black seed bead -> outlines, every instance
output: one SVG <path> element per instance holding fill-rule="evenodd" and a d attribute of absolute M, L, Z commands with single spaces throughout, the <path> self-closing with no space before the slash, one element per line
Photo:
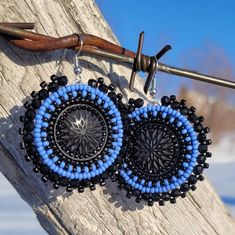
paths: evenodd
<path fill-rule="evenodd" d="M 190 185 L 187 183 L 183 183 L 180 187 L 180 188 L 183 192 L 187 192 L 190 188 Z"/>
<path fill-rule="evenodd" d="M 70 181 L 66 178 L 64 177 L 59 180 L 61 181 L 59 181 L 61 186 L 67 186 L 69 182 Z"/>
<path fill-rule="evenodd" d="M 20 147 L 21 149 L 25 149 L 26 147 L 25 143 L 23 141 L 21 144 L 20 142 Z"/>
<path fill-rule="evenodd" d="M 206 157 L 210 158 L 212 155 L 212 153 L 211 152 L 207 152 L 206 155 Z"/>
<path fill-rule="evenodd" d="M 203 130 L 203 126 L 200 124 L 196 124 L 195 126 L 194 124 L 194 129 L 199 132 Z"/>
<path fill-rule="evenodd" d="M 197 137 L 197 141 L 198 139 L 201 143 L 202 142 L 206 141 L 206 135 L 202 133 L 200 133 Z"/>
<path fill-rule="evenodd" d="M 133 103 L 134 105 L 135 100 L 132 98 L 131 97 L 128 101 L 128 103 L 132 105 Z"/>
<path fill-rule="evenodd" d="M 205 117 L 202 116 L 198 117 L 198 121 L 201 122 L 205 121 L 204 120 L 204 118 Z"/>
<path fill-rule="evenodd" d="M 179 102 L 176 101 L 171 104 L 172 109 L 178 109 L 179 107 Z"/>
<path fill-rule="evenodd" d="M 109 92 L 108 95 L 112 101 L 116 101 L 117 97 L 116 93 L 114 92 Z"/>
<path fill-rule="evenodd" d="M 200 165 L 196 165 L 193 170 L 194 174 L 199 175 L 203 172 L 203 167 Z"/>
<path fill-rule="evenodd" d="M 48 174 L 50 170 L 50 168 L 46 165 L 42 165 L 40 170 L 42 174 L 43 173 L 44 174 Z M 58 176 L 56 180 L 55 179 L 54 177 L 51 178 L 55 181 L 57 181 L 59 178 Z M 55 175 L 54 173 L 53 175 Z"/>
<path fill-rule="evenodd" d="M 164 200 L 160 199 L 162 200 L 159 200 L 159 204 L 160 206 L 164 206 L 165 204 Z"/>
<path fill-rule="evenodd" d="M 53 81 L 53 82 L 57 80 L 57 76 L 54 74 L 50 76 L 51 81 Z"/>
<path fill-rule="evenodd" d="M 20 116 L 19 120 L 22 122 L 25 122 L 26 119 L 25 116 Z"/>
<path fill-rule="evenodd" d="M 96 80 L 94 79 L 89 79 L 88 81 L 88 85 L 92 87 L 96 88 L 97 86 L 98 85 Z"/>
<path fill-rule="evenodd" d="M 108 90 L 108 86 L 104 84 L 100 84 L 98 88 L 105 93 L 107 93 L 109 89 Z"/>
<path fill-rule="evenodd" d="M 35 111 L 34 110 L 30 108 L 31 109 L 27 109 L 26 113 L 25 111 L 25 117 L 26 115 L 27 119 L 32 120 L 35 118 Z"/>
<path fill-rule="evenodd" d="M 188 183 L 192 185 L 197 183 L 197 177 L 195 175 L 191 175 L 189 178 L 188 182 L 190 182 Z"/>
<path fill-rule="evenodd" d="M 67 85 L 68 82 L 68 78 L 65 76 L 60 76 L 62 77 L 58 77 L 58 82 L 59 86 L 63 86 Z"/>
<path fill-rule="evenodd" d="M 96 189 L 95 185 L 93 184 L 90 185 L 90 190 L 93 191 Z"/>
<path fill-rule="evenodd" d="M 196 108 L 193 106 L 191 106 L 190 109 L 191 112 L 194 113 L 196 112 Z"/>
<path fill-rule="evenodd" d="M 60 184 L 56 183 L 53 185 L 54 189 L 59 189 L 59 185 Z"/>
<path fill-rule="evenodd" d="M 190 187 L 192 191 L 195 191 L 197 187 L 195 186 L 197 185 L 191 185 Z"/>
<path fill-rule="evenodd" d="M 203 129 L 204 133 L 209 133 L 210 131 L 211 130 L 207 127 L 206 127 Z"/>
<path fill-rule="evenodd" d="M 148 206 L 153 206 L 154 202 L 152 199 L 149 199 L 148 202 Z"/>
<path fill-rule="evenodd" d="M 137 197 L 142 193 L 138 190 L 136 189 L 135 189 L 134 191 L 133 189 L 133 195 Z"/>
<path fill-rule="evenodd" d="M 170 98 L 166 96 L 163 96 L 161 99 L 161 101 L 162 105 L 167 106 L 170 104 Z"/>
<path fill-rule="evenodd" d="M 203 175 L 199 175 L 198 178 L 198 180 L 203 181 L 204 180 L 204 176 Z"/>
<path fill-rule="evenodd" d="M 29 155 L 25 155 L 25 160 L 27 161 L 31 161 L 31 157 Z"/>
<path fill-rule="evenodd" d="M 176 100 L 176 96 L 175 95 L 171 95 L 170 98 L 171 101 L 175 101 Z"/>
<path fill-rule="evenodd" d="M 34 123 L 31 121 L 27 121 L 26 123 L 25 121 L 24 128 L 26 131 L 32 131 L 34 128 Z"/>
<path fill-rule="evenodd" d="M 110 91 L 114 91 L 115 90 L 115 86 L 112 84 L 111 83 L 108 87 L 108 88 Z"/>
<path fill-rule="evenodd" d="M 67 186 L 66 189 L 67 192 L 72 192 L 72 190 L 73 190 L 71 186 Z"/>
<path fill-rule="evenodd" d="M 144 104 L 144 100 L 140 98 L 137 98 L 134 102 L 135 107 L 137 108 L 141 108 Z"/>
<path fill-rule="evenodd" d="M 180 104 L 181 106 L 185 106 L 186 104 L 186 100 L 182 99 L 181 98 Z"/>
<path fill-rule="evenodd" d="M 104 181 L 106 180 L 101 179 L 100 181 L 100 185 L 103 186 L 104 186 L 106 182 Z"/>
<path fill-rule="evenodd" d="M 206 158 L 204 155 L 200 154 L 197 158 L 197 162 L 200 164 L 203 164 L 205 162 Z"/>
<path fill-rule="evenodd" d="M 40 170 L 36 167 L 34 167 L 33 170 L 34 173 L 38 173 L 39 171 Z"/>
<path fill-rule="evenodd" d="M 27 153 L 31 155 L 35 155 L 37 152 L 37 148 L 35 146 L 31 146 L 27 148 Z"/>
<path fill-rule="evenodd" d="M 129 198 L 133 197 L 132 196 L 132 195 L 131 191 L 130 191 L 126 193 L 126 197 Z"/>
<path fill-rule="evenodd" d="M 101 84 L 105 83 L 104 82 L 104 79 L 101 77 L 98 78 L 98 83 Z"/>
<path fill-rule="evenodd" d="M 176 198 L 171 198 L 170 201 L 171 204 L 175 204 L 176 202 Z"/>
<path fill-rule="evenodd" d="M 49 94 L 48 90 L 44 89 L 41 89 L 38 93 L 38 97 L 43 100 L 47 98 L 49 95 Z"/>
<path fill-rule="evenodd" d="M 54 82 L 50 82 L 48 85 L 48 89 L 51 93 L 52 92 L 56 91 L 59 87 L 59 85 L 58 84 Z"/>
<path fill-rule="evenodd" d="M 189 112 L 188 108 L 185 107 L 180 110 L 180 111 L 182 115 L 187 115 Z"/>
<path fill-rule="evenodd" d="M 208 167 L 209 169 L 209 163 L 204 163 L 203 168 L 207 169 Z"/>
<path fill-rule="evenodd" d="M 46 176 L 42 176 L 41 179 L 45 184 L 48 180 Z"/>
<path fill-rule="evenodd" d="M 135 201 L 138 203 L 142 202 L 141 201 L 141 197 L 136 197 Z"/>
<path fill-rule="evenodd" d="M 169 201 L 170 199 L 170 194 L 168 193 L 164 193 L 162 197 L 165 201 Z"/>
<path fill-rule="evenodd" d="M 44 81 L 40 83 L 40 86 L 43 88 L 45 88 L 47 85 L 48 84 Z"/>
<path fill-rule="evenodd" d="M 121 100 L 123 97 L 124 96 L 120 93 L 118 93 L 117 96 L 118 100 Z"/>
<path fill-rule="evenodd" d="M 32 143 L 34 139 L 32 134 L 28 133 L 26 133 L 23 137 L 24 142 L 28 143 Z"/>
<path fill-rule="evenodd" d="M 32 106 L 34 109 L 38 109 L 41 105 L 41 100 L 39 99 L 36 99 L 32 100 Z"/>
<path fill-rule="evenodd" d="M 202 153 L 206 152 L 208 149 L 207 145 L 203 144 L 200 144 L 198 147 L 199 152 Z"/>
<path fill-rule="evenodd" d="M 212 140 L 210 139 L 209 138 L 206 142 L 207 145 L 211 145 L 212 144 Z"/>
<path fill-rule="evenodd" d="M 28 101 L 26 101 L 23 106 L 26 108 L 29 108 L 30 106 L 30 102 Z"/>
<path fill-rule="evenodd" d="M 37 92 L 36 91 L 32 91 L 31 93 L 31 97 L 36 98 L 37 94 Z"/>
<path fill-rule="evenodd" d="M 195 123 L 197 120 L 197 116 L 193 113 L 192 112 L 189 116 L 189 119 L 190 121 Z"/>
<path fill-rule="evenodd" d="M 160 195 L 155 193 L 155 194 L 152 195 L 152 199 L 155 201 L 159 201 L 161 197 L 160 196 Z"/>
<path fill-rule="evenodd" d="M 181 193 L 179 189 L 177 188 L 175 189 L 173 189 L 171 193 L 174 197 L 176 197 L 180 196 Z"/>
<path fill-rule="evenodd" d="M 20 135 L 24 135 L 25 133 L 24 128 L 19 128 L 18 132 Z"/>

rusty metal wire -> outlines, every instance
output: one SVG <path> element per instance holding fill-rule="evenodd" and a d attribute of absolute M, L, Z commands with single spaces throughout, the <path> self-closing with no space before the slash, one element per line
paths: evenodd
<path fill-rule="evenodd" d="M 152 80 L 156 72 L 159 71 L 185 77 L 230 88 L 235 89 L 235 82 L 212 76 L 202 74 L 188 70 L 178 68 L 163 64 L 158 61 L 171 47 L 168 45 L 163 48 L 156 56 L 149 56 L 142 54 L 144 36 L 144 32 L 141 32 L 139 39 L 137 53 L 132 52 L 113 43 L 93 35 L 87 34 L 83 34 L 83 44 L 82 51 L 91 54 L 111 59 L 117 61 L 132 64 L 133 68 L 129 86 L 130 89 L 133 90 L 135 80 L 135 76 L 138 71 L 148 72 L 148 76 L 144 88 L 145 93 L 147 93 Z M 34 29 L 34 23 L 0 23 L 0 36 L 12 44 L 27 50 L 36 52 L 51 51 L 61 49 L 72 49 L 78 51 L 80 50 L 81 42 L 79 35 L 75 34 L 58 38 L 53 37 L 24 30 L 26 29 Z"/>

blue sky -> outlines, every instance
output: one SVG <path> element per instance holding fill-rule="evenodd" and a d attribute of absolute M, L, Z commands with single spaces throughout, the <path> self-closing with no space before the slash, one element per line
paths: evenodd
<path fill-rule="evenodd" d="M 228 65 L 234 69 L 235 63 L 235 5 L 235 1 L 188 1 L 184 0 L 178 1 L 156 1 L 152 0 L 146 1 L 135 1 L 131 0 L 127 1 L 122 0 L 118 1 L 96 0 L 96 2 L 121 43 L 123 47 L 136 51 L 138 36 L 141 31 L 145 30 L 144 54 L 154 55 L 158 50 L 166 44 L 171 44 L 173 48 L 161 61 L 171 65 L 185 67 L 185 60 L 188 62 L 186 67 L 199 70 L 205 73 L 209 71 L 215 75 L 221 75 L 221 73 L 208 69 L 203 67 L 203 57 L 210 52 L 214 57 L 221 56 L 226 57 L 226 64 L 222 61 L 219 66 L 222 68 Z M 170 83 L 168 90 L 177 90 L 181 83 L 191 84 L 188 79 L 168 78 L 170 77 L 161 74 L 160 83 L 166 83 L 161 79 L 169 79 Z M 201 51 L 194 62 L 194 51 Z M 211 53 L 212 48 L 217 48 L 217 52 Z M 232 78 L 234 74 L 232 70 Z"/>

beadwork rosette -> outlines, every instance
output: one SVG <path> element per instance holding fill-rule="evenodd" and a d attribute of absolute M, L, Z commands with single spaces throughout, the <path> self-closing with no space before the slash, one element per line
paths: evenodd
<path fill-rule="evenodd" d="M 164 205 L 164 201 L 176 202 L 176 198 L 180 196 L 185 197 L 187 191 L 196 189 L 195 183 L 199 180 L 203 180 L 202 172 L 204 168 L 208 168 L 210 166 L 205 162 L 207 157 L 211 157 L 211 153 L 207 152 L 207 146 L 211 144 L 211 140 L 207 140 L 206 134 L 209 132 L 209 128 L 204 128 L 202 124 L 204 119 L 202 116 L 198 117 L 195 113 L 195 107 L 187 108 L 185 100 L 177 101 L 175 96 L 167 97 L 162 97 L 162 105 L 150 105 L 135 110 L 128 115 L 127 121 L 129 125 L 125 131 L 125 135 L 128 136 L 128 142 L 125 142 L 127 151 L 123 155 L 124 161 L 119 170 L 118 178 L 119 186 L 127 191 L 127 197 L 135 196 L 138 203 L 142 200 L 146 200 L 151 207 L 156 200 L 160 205 Z"/>
<path fill-rule="evenodd" d="M 48 84 L 44 82 L 41 84 L 42 88 L 39 92 L 32 92 L 32 101 L 25 104 L 26 110 L 25 115 L 20 118 L 24 123 L 24 127 L 19 130 L 23 137 L 23 142 L 20 146 L 25 149 L 27 154 L 25 158 L 32 161 L 35 166 L 33 172 L 41 172 L 43 181 L 51 180 L 56 188 L 63 186 L 67 187 L 67 191 L 71 191 L 74 188 L 78 188 L 79 192 L 84 191 L 84 187 L 90 187 L 91 190 L 95 189 L 95 184 L 98 183 L 104 185 L 106 179 L 115 172 L 119 161 L 118 156 L 122 146 L 123 132 L 123 128 L 122 119 L 118 107 L 121 102 L 122 94 L 115 94 L 113 85 L 106 86 L 100 77 L 96 83 L 96 80 L 89 80 L 88 85 L 84 84 L 75 84 L 67 85 L 67 78 L 64 76 L 60 77 L 52 76 L 52 82 Z"/>

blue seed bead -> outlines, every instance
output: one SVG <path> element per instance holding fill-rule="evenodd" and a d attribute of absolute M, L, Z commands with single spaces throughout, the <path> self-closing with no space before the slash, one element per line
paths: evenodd
<path fill-rule="evenodd" d="M 192 146 L 190 145 L 185 148 L 188 150 L 192 150 Z"/>
<path fill-rule="evenodd" d="M 129 169 L 127 172 L 128 175 L 131 175 L 132 173 L 131 169 L 130 171 Z"/>
<path fill-rule="evenodd" d="M 186 134 L 187 132 L 186 128 L 185 130 L 184 128 L 181 132 L 182 134 Z"/>
<path fill-rule="evenodd" d="M 179 175 L 183 175 L 184 172 L 181 170 L 179 170 L 178 173 Z"/>
<path fill-rule="evenodd" d="M 61 96 L 63 95 L 63 93 L 62 89 L 60 89 L 56 92 Z"/>
<path fill-rule="evenodd" d="M 51 111 L 55 111 L 55 107 L 52 105 L 50 105 L 49 108 Z"/>
<path fill-rule="evenodd" d="M 49 113 L 44 113 L 44 117 L 49 119 L 51 116 Z"/>
<path fill-rule="evenodd" d="M 46 142 L 43 142 L 43 145 L 44 147 L 49 146 L 49 142 L 48 141 L 44 141 Z"/>
<path fill-rule="evenodd" d="M 163 112 L 165 113 L 162 113 L 162 118 L 166 118 L 167 114 L 168 113 Z"/>
<path fill-rule="evenodd" d="M 55 102 L 59 105 L 62 103 L 60 99 L 56 99 Z"/>
<path fill-rule="evenodd" d="M 64 168 L 65 166 L 65 162 L 63 160 L 60 164 L 60 168 Z"/>
<path fill-rule="evenodd" d="M 59 158 L 56 156 L 54 156 L 52 160 L 53 162 L 57 162 Z"/>
<path fill-rule="evenodd" d="M 187 162 L 183 162 L 183 164 L 182 165 L 187 168 L 189 165 Z"/>
<path fill-rule="evenodd" d="M 184 156 L 188 159 L 191 159 L 193 157 L 189 154 L 187 154 Z"/>
<path fill-rule="evenodd" d="M 39 138 L 41 137 L 41 134 L 39 133 L 34 133 L 34 137 Z"/>
<path fill-rule="evenodd" d="M 140 183 L 142 186 L 145 182 L 145 180 L 143 178 Z"/>
<path fill-rule="evenodd" d="M 42 115 L 38 114 L 37 113 L 35 117 L 37 121 L 38 120 L 41 120 L 42 119 Z"/>
<path fill-rule="evenodd" d="M 182 122 L 180 120 L 177 124 L 177 128 L 178 127 L 182 126 Z"/>
<path fill-rule="evenodd" d="M 172 117 L 171 117 L 169 121 L 172 123 L 173 123 L 175 119 Z"/>
<path fill-rule="evenodd" d="M 52 149 L 48 149 L 47 152 L 48 156 L 49 155 L 53 153 L 53 150 Z"/>

